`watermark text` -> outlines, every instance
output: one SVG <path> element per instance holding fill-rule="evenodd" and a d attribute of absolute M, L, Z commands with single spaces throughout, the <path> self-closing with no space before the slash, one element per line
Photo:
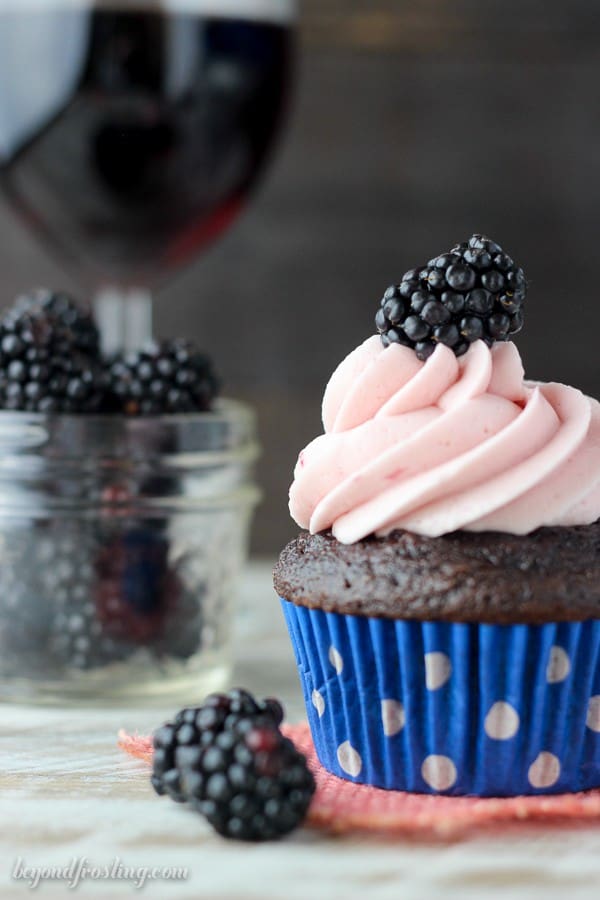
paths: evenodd
<path fill-rule="evenodd" d="M 124 881 L 130 883 L 135 889 L 142 889 L 149 881 L 186 881 L 189 877 L 189 869 L 185 867 L 167 866 L 129 866 L 116 856 L 109 864 L 97 864 L 85 857 L 76 857 L 62 865 L 32 865 L 20 857 L 15 860 L 12 871 L 12 880 L 23 882 L 33 891 L 45 882 L 63 882 L 69 890 L 74 890 L 84 881 Z"/>

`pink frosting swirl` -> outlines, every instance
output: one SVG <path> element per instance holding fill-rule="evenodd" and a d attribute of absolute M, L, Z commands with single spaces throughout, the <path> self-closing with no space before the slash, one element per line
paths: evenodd
<path fill-rule="evenodd" d="M 555 383 L 541 384 L 524 381 L 523 365 L 514 343 L 497 343 L 490 349 L 481 341 L 474 343 L 465 355 L 457 359 L 451 350 L 440 344 L 427 362 L 420 362 L 411 349 L 395 344 L 385 349 L 376 335 L 351 352 L 334 372 L 325 391 L 322 413 L 325 433 L 310 443 L 299 456 L 290 493 L 290 512 L 298 524 L 314 533 L 330 528 L 341 543 L 353 543 L 370 534 L 385 535 L 397 527 L 432 537 L 460 529 L 475 531 L 490 530 L 526 534 L 541 526 L 589 524 L 600 517 L 600 404 L 574 388 Z"/>

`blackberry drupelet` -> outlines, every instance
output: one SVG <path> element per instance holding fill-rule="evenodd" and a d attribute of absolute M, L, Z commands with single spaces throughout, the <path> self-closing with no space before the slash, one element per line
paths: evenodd
<path fill-rule="evenodd" d="M 528 288 L 524 273 L 496 242 L 476 233 L 468 241 L 455 245 L 450 251 L 432 259 L 424 266 L 406 271 L 400 284 L 390 286 L 385 292 L 374 320 L 384 346 L 397 343 L 413 348 L 420 359 L 427 360 L 439 342 L 450 347 L 458 357 L 466 352 L 473 341 L 482 339 L 490 346 L 495 341 L 506 341 L 523 326 L 523 306 Z"/>
<path fill-rule="evenodd" d="M 279 838 L 296 828 L 305 816 L 315 789 L 314 779 L 307 767 L 305 759 L 279 729 L 284 712 L 276 700 L 257 701 L 245 691 L 235 690 L 226 695 L 211 695 L 201 707 L 181 711 L 173 723 L 166 724 L 155 733 L 152 784 L 159 795 L 166 793 L 178 802 L 189 802 L 204 815 L 217 832 L 226 837 L 255 841 Z"/>
<path fill-rule="evenodd" d="M 199 350 L 191 341 L 177 339 L 150 343 L 143 350 L 115 357 L 107 364 L 108 394 L 108 409 L 132 415 L 153 415 L 210 411 L 219 386 L 210 358 Z"/>
<path fill-rule="evenodd" d="M 100 409 L 104 392 L 104 375 L 99 354 L 99 336 L 91 315 L 66 295 L 40 290 L 19 298 L 0 320 L 0 408 L 35 412 L 91 413 Z"/>

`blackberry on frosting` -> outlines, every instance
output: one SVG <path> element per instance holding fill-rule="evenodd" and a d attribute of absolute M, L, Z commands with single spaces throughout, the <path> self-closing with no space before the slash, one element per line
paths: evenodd
<path fill-rule="evenodd" d="M 527 282 L 523 271 L 499 245 L 484 235 L 475 234 L 468 241 L 457 244 L 449 251 L 429 260 L 427 265 L 407 270 L 399 284 L 387 287 L 374 320 L 385 347 L 395 342 L 413 348 L 420 360 L 427 359 L 439 343 L 451 348 L 457 357 L 464 354 L 472 342 L 482 339 L 490 346 L 493 342 L 507 340 L 523 326 L 523 306 L 527 290 Z"/>

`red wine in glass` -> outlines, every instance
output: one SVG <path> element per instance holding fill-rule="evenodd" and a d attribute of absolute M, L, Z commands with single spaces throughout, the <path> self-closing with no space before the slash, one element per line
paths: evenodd
<path fill-rule="evenodd" d="M 288 97 L 293 39 L 290 0 L 86 0 L 2 0 L 0 7 L 0 177 L 7 197 L 34 230 L 69 256 L 72 264 L 122 284 L 149 283 L 202 251 L 239 213 L 266 160 L 282 120 Z"/>

